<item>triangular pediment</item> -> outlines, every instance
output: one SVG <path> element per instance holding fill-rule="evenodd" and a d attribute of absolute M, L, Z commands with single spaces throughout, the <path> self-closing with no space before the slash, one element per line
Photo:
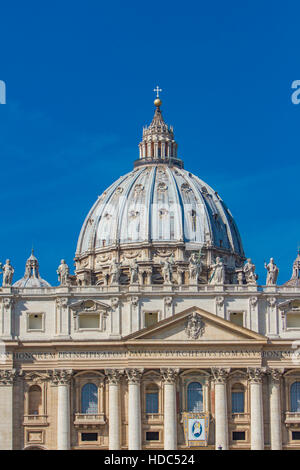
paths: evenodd
<path fill-rule="evenodd" d="M 149 327 L 134 333 L 125 338 L 127 341 L 131 341 L 178 342 L 208 343 L 251 342 L 268 342 L 266 337 L 246 328 L 234 324 L 217 316 L 197 307 L 192 307 L 171 317 L 165 319 Z"/>
<path fill-rule="evenodd" d="M 110 306 L 104 303 L 97 300 L 91 299 L 83 299 L 85 300 L 81 300 L 74 302 L 69 306 L 71 310 L 78 312 L 79 311 L 87 312 L 91 312 L 101 310 L 106 310 L 106 311 L 110 309 Z"/>

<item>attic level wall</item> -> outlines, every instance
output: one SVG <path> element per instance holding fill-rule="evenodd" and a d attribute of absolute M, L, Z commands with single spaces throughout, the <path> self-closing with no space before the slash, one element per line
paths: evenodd
<path fill-rule="evenodd" d="M 146 327 L 146 316 L 153 312 L 158 322 L 178 314 L 189 308 L 197 307 L 230 322 L 235 322 L 235 313 L 243 317 L 243 327 L 270 337 L 297 338 L 299 333 L 298 328 L 290 328 L 285 319 L 289 307 L 281 308 L 281 304 L 297 298 L 295 294 L 285 297 L 275 292 L 271 294 L 259 293 L 244 294 L 222 292 L 206 294 L 190 292 L 186 294 L 164 291 L 157 293 L 128 292 L 123 294 L 119 291 L 108 293 L 98 293 L 93 289 L 86 287 L 70 292 L 67 288 L 65 294 L 59 289 L 52 289 L 52 294 L 37 295 L 34 290 L 26 292 L 26 296 L 21 294 L 0 292 L 0 335 L 1 339 L 18 338 L 23 341 L 38 340 L 48 340 L 52 338 L 72 338 L 76 340 L 117 338 L 124 337 Z M 91 314 L 98 316 L 97 327 L 88 329 L 81 326 L 88 323 L 80 320 L 80 315 Z M 90 300 L 92 307 L 85 309 L 80 307 L 80 303 Z M 39 321 L 30 321 L 30 315 L 39 315 Z M 297 307 L 292 313 L 298 315 Z M 300 302 L 300 294 L 297 295 Z M 74 309 L 75 304 L 79 306 Z"/>

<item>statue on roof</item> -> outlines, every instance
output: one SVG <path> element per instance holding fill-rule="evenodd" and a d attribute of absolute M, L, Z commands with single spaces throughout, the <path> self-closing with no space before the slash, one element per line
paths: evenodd
<path fill-rule="evenodd" d="M 203 255 L 200 249 L 199 253 L 193 252 L 190 257 L 189 260 L 189 275 L 190 283 L 193 283 L 198 284 L 199 280 L 199 277 L 202 271 L 202 263 L 201 259 Z"/>
<path fill-rule="evenodd" d="M 120 263 L 117 262 L 115 258 L 111 261 L 110 269 L 109 273 L 111 277 L 110 285 L 114 285 L 118 284 L 120 276 L 121 271 L 120 270 Z"/>
<path fill-rule="evenodd" d="M 2 269 L 3 279 L 3 284 L 2 282 L 3 287 L 7 287 L 12 285 L 12 281 L 14 272 L 14 269 L 11 264 L 9 259 L 7 259 L 5 264 L 3 266 L 1 262 L 0 265 L 0 269 Z"/>
<path fill-rule="evenodd" d="M 255 265 L 251 262 L 253 261 L 249 258 L 245 264 L 243 268 L 243 271 L 245 276 L 246 284 L 252 285 L 256 285 L 257 283 L 258 275 L 254 273 L 256 268 Z"/>
<path fill-rule="evenodd" d="M 160 262 L 160 263 L 162 266 L 162 274 L 164 281 L 165 284 L 170 284 L 172 283 L 173 267 L 174 263 L 174 259 L 172 255 L 170 257 Z"/>
<path fill-rule="evenodd" d="M 139 267 L 136 259 L 134 259 L 131 263 L 129 268 L 130 270 L 130 284 L 133 284 L 138 282 L 139 274 Z"/>
<path fill-rule="evenodd" d="M 211 269 L 213 270 L 211 276 L 209 280 L 209 284 L 216 285 L 221 285 L 225 283 L 225 265 L 222 257 L 216 257 L 216 263 L 211 265 Z"/>
<path fill-rule="evenodd" d="M 61 286 L 65 286 L 69 284 L 69 268 L 64 259 L 62 259 L 60 264 L 57 270 L 58 278 L 58 280 Z"/>
<path fill-rule="evenodd" d="M 279 273 L 279 269 L 274 262 L 274 259 L 270 257 L 270 261 L 268 265 L 265 261 L 265 268 L 267 271 L 266 285 L 268 286 L 272 286 L 276 285 L 277 281 L 278 273 Z"/>

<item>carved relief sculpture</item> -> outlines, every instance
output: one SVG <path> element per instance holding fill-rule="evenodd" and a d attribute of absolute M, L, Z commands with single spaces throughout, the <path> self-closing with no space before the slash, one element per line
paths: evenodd
<path fill-rule="evenodd" d="M 186 324 L 185 331 L 188 338 L 191 339 L 195 340 L 199 338 L 199 337 L 203 335 L 205 326 L 204 322 L 200 314 L 193 312 L 188 318 L 188 320 Z"/>

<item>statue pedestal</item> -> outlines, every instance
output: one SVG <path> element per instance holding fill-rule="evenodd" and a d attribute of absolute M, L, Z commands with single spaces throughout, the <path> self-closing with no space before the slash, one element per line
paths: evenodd
<path fill-rule="evenodd" d="M 69 293 L 69 287 L 67 286 L 61 286 L 63 285 L 59 286 L 59 291 L 60 295 L 62 293 Z"/>
<path fill-rule="evenodd" d="M 247 287 L 248 287 L 248 291 L 253 292 L 257 292 L 258 290 L 258 286 L 253 284 L 254 285 L 248 284 Z"/>
<path fill-rule="evenodd" d="M 275 285 L 271 286 L 266 286 L 263 288 L 264 292 L 272 293 L 276 293 L 277 289 L 277 286 Z"/>
<path fill-rule="evenodd" d="M 164 284 L 163 286 L 163 290 L 166 291 L 172 291 L 172 284 Z"/>
<path fill-rule="evenodd" d="M 136 284 L 131 284 L 129 287 L 128 291 L 131 292 L 137 292 L 139 287 L 138 283 L 134 283 Z"/>
<path fill-rule="evenodd" d="M 198 285 L 196 284 L 190 284 L 189 287 L 189 291 L 194 292 L 198 292 Z"/>
<path fill-rule="evenodd" d="M 4 288 L 3 286 L 1 292 L 7 294 L 11 293 L 12 291 L 11 286 L 7 287 L 6 285 Z"/>
<path fill-rule="evenodd" d="M 109 292 L 119 292 L 119 287 L 116 283 L 115 285 L 110 285 L 109 288 Z"/>

